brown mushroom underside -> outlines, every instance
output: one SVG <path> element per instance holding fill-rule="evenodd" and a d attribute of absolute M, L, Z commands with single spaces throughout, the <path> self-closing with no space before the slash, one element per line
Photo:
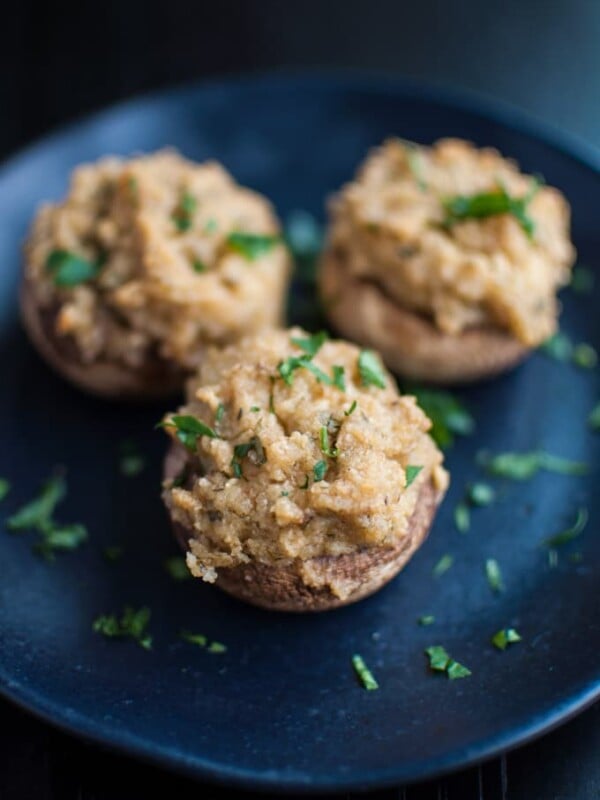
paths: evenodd
<path fill-rule="evenodd" d="M 528 355 L 529 350 L 509 334 L 499 328 L 481 327 L 468 329 L 458 335 L 443 334 L 427 317 L 413 312 L 393 302 L 378 285 L 347 274 L 343 261 L 343 254 L 328 250 L 323 256 L 320 273 L 320 291 L 328 317 L 333 327 L 347 338 L 378 350 L 389 368 L 398 374 L 409 379 L 440 384 L 468 383 L 496 375 L 516 365 Z"/>
<path fill-rule="evenodd" d="M 373 547 L 338 556 L 321 556 L 304 562 L 264 563 L 254 561 L 231 568 L 219 568 L 216 585 L 237 598 L 266 609 L 292 612 L 323 611 L 353 603 L 375 592 L 397 575 L 426 538 L 443 495 L 429 481 L 422 485 L 415 510 L 410 520 L 408 533 L 392 548 Z M 164 478 L 172 478 L 180 473 L 187 458 L 185 451 L 175 443 L 167 454 L 164 467 Z M 189 551 L 188 543 L 193 534 L 175 522 L 172 529 L 183 551 Z M 318 578 L 318 585 L 309 585 L 301 576 L 308 571 Z M 333 591 L 329 581 L 337 587 L 337 594 Z"/>

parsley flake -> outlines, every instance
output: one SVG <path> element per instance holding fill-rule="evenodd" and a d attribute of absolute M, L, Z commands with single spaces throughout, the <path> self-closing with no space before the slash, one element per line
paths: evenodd
<path fill-rule="evenodd" d="M 418 624 L 425 627 L 434 624 L 435 620 L 435 616 L 433 615 L 422 615 L 418 620 Z"/>
<path fill-rule="evenodd" d="M 161 421 L 157 426 L 165 428 L 172 427 L 176 429 L 176 437 L 186 448 L 192 452 L 196 451 L 197 439 L 203 436 L 214 438 L 219 438 L 218 434 L 208 425 L 195 417 L 188 415 L 174 415 L 169 419 Z"/>
<path fill-rule="evenodd" d="M 367 666 L 363 658 L 358 654 L 354 654 L 352 657 L 352 665 L 356 674 L 364 689 L 368 691 L 377 690 L 379 686 L 371 671 Z"/>
<path fill-rule="evenodd" d="M 217 407 L 215 414 L 215 420 L 216 424 L 219 424 L 222 420 L 225 413 L 225 405 L 221 402 L 220 402 Z"/>
<path fill-rule="evenodd" d="M 138 451 L 135 443 L 131 440 L 127 440 L 122 443 L 120 448 L 121 452 L 119 467 L 121 474 L 126 477 L 134 477 L 140 474 L 143 470 L 145 466 L 145 460 Z"/>
<path fill-rule="evenodd" d="M 485 572 L 488 583 L 492 591 L 499 593 L 504 591 L 504 587 L 501 570 L 499 564 L 495 559 L 490 558 L 485 561 Z"/>
<path fill-rule="evenodd" d="M 412 465 L 408 465 L 405 470 L 405 474 L 406 478 L 405 488 L 407 488 L 412 484 L 423 468 L 422 466 Z"/>
<path fill-rule="evenodd" d="M 471 675 L 471 671 L 466 667 L 453 659 L 450 656 L 443 646 L 435 645 L 425 649 L 425 652 L 429 659 L 429 665 L 431 670 L 439 672 L 444 672 L 450 680 L 463 678 Z"/>
<path fill-rule="evenodd" d="M 348 409 L 343 412 L 346 417 L 350 416 L 356 409 L 357 407 L 357 402 L 358 401 L 354 400 Z M 600 429 L 600 405 L 599 403 L 598 410 L 598 426 Z"/>
<path fill-rule="evenodd" d="M 267 458 L 264 449 L 258 436 L 252 436 L 248 442 L 239 444 L 234 446 L 232 459 L 230 465 L 236 478 L 244 478 L 242 464 L 243 459 L 247 457 L 254 465 L 261 465 L 267 462 Z"/>
<path fill-rule="evenodd" d="M 192 265 L 193 271 L 199 274 L 203 273 L 207 271 L 207 266 L 201 259 L 197 258 L 192 261 Z"/>
<path fill-rule="evenodd" d="M 566 475 L 582 475 L 588 473 L 588 465 L 584 463 L 570 460 L 542 451 L 519 452 L 507 452 L 494 455 L 484 452 L 480 453 L 478 457 L 479 462 L 493 475 L 514 480 L 528 480 L 535 476 L 540 470 L 544 470 Z"/>
<path fill-rule="evenodd" d="M 331 458 L 337 458 L 339 454 L 339 451 L 337 447 L 331 447 L 329 440 L 329 432 L 327 426 L 322 426 L 320 429 L 320 447 L 322 452 L 326 455 Z"/>
<path fill-rule="evenodd" d="M 573 351 L 573 346 L 571 340 L 565 333 L 558 331 L 550 337 L 540 346 L 540 350 L 546 355 L 560 362 L 567 362 L 571 359 Z"/>
<path fill-rule="evenodd" d="M 131 638 L 145 649 L 152 649 L 152 637 L 146 631 L 150 619 L 151 613 L 147 607 L 143 607 L 136 611 L 127 605 L 119 618 L 115 614 L 99 616 L 93 623 L 93 630 L 109 638 Z"/>
<path fill-rule="evenodd" d="M 595 431 L 600 431 L 600 402 L 591 411 L 588 417 L 588 424 L 590 428 Z"/>
<path fill-rule="evenodd" d="M 445 574 L 452 566 L 454 562 L 454 557 L 450 554 L 446 554 L 441 557 L 434 567 L 433 572 L 434 577 L 438 578 Z"/>
<path fill-rule="evenodd" d="M 462 533 L 466 533 L 470 528 L 470 510 L 469 505 L 463 501 L 458 503 L 454 510 L 454 520 L 457 530 Z"/>
<path fill-rule="evenodd" d="M 430 435 L 439 446 L 444 449 L 452 445 L 456 434 L 464 436 L 472 434 L 475 428 L 475 423 L 473 417 L 457 397 L 448 392 L 411 386 L 406 387 L 407 392 L 415 396 L 419 405 L 431 421 Z"/>
<path fill-rule="evenodd" d="M 488 506 L 495 501 L 495 491 L 490 485 L 482 482 L 479 482 L 472 485 L 468 488 L 467 495 L 469 501 L 472 505 L 482 507 Z"/>
<path fill-rule="evenodd" d="M 221 654 L 227 652 L 227 647 L 220 642 L 214 641 L 209 642 L 208 638 L 204 634 L 193 633 L 186 631 L 182 631 L 179 636 L 185 641 L 191 644 L 193 644 L 204 649 L 209 653 L 214 654 Z"/>
<path fill-rule="evenodd" d="M 11 486 L 9 481 L 0 477 L 0 501 L 6 497 L 10 490 Z"/>
<path fill-rule="evenodd" d="M 585 508 L 578 509 L 575 521 L 573 525 L 555 535 L 544 540 L 544 544 L 549 547 L 554 547 L 566 544 L 574 540 L 582 533 L 586 526 L 589 518 L 588 510 Z"/>
<path fill-rule="evenodd" d="M 320 460 L 314 464 L 313 471 L 314 481 L 317 482 L 321 481 L 324 479 L 327 469 L 327 464 L 324 460 Z M 308 486 L 308 475 L 306 481 Z M 300 488 L 308 488 L 304 486 Z"/>
<path fill-rule="evenodd" d="M 501 214 L 510 214 L 516 219 L 529 239 L 533 238 L 535 230 L 535 223 L 528 211 L 529 204 L 539 189 L 540 185 L 539 181 L 534 180 L 529 191 L 522 197 L 511 197 L 503 186 L 491 192 L 484 192 L 471 195 L 460 195 L 446 199 L 443 203 L 446 214 L 444 224 L 449 227 L 466 219 L 480 219 Z"/>
<path fill-rule="evenodd" d="M 183 233 L 187 231 L 191 228 L 193 220 L 193 216 L 197 208 L 197 199 L 191 193 L 184 191 L 181 196 L 179 204 L 173 213 L 171 217 L 178 231 Z"/>
<path fill-rule="evenodd" d="M 255 234 L 237 231 L 229 233 L 226 240 L 230 249 L 239 254 L 249 261 L 253 261 L 268 252 L 281 241 L 281 237 L 277 235 Z"/>
<path fill-rule="evenodd" d="M 595 277 L 593 270 L 581 265 L 576 265 L 573 270 L 571 277 L 570 286 L 573 291 L 579 294 L 587 294 L 591 293 L 594 287 Z"/>
<path fill-rule="evenodd" d="M 329 337 L 326 331 L 320 331 L 320 332 L 304 337 L 291 338 L 291 342 L 302 350 L 311 358 L 315 356 Z"/>
<path fill-rule="evenodd" d="M 376 353 L 370 350 L 362 350 L 359 355 L 358 360 L 358 367 L 361 383 L 364 387 L 373 386 L 383 389 L 386 388 L 386 380 L 384 371 L 379 358 Z"/>
<path fill-rule="evenodd" d="M 164 567 L 172 579 L 178 582 L 182 582 L 193 578 L 187 566 L 185 557 L 181 556 L 171 556 L 164 561 Z"/>
<path fill-rule="evenodd" d="M 499 650 L 503 651 L 507 648 L 509 644 L 520 642 L 522 638 L 518 632 L 513 628 L 504 628 L 495 633 L 491 640 L 492 644 Z"/>
<path fill-rule="evenodd" d="M 103 263 L 102 258 L 95 262 L 65 250 L 54 250 L 49 255 L 46 261 L 46 269 L 52 276 L 55 285 L 64 288 L 69 288 L 94 279 L 98 276 Z"/>
<path fill-rule="evenodd" d="M 598 362 L 598 357 L 597 352 L 593 346 L 587 343 L 583 342 L 576 345 L 573 349 L 573 356 L 572 354 L 573 363 L 577 366 L 584 369 L 592 369 L 596 367 Z"/>

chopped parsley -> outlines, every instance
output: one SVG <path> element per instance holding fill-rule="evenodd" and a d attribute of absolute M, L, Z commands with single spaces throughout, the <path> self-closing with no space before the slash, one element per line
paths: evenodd
<path fill-rule="evenodd" d="M 332 366 L 332 381 L 333 385 L 337 387 L 341 391 L 346 391 L 345 376 L 345 371 L 343 366 L 337 365 Z"/>
<path fill-rule="evenodd" d="M 197 439 L 202 436 L 207 436 L 211 438 L 219 438 L 217 433 L 208 425 L 195 417 L 188 415 L 173 415 L 170 419 L 164 420 L 158 423 L 157 427 L 172 427 L 176 429 L 176 437 L 186 448 L 192 452 L 196 450 Z"/>
<path fill-rule="evenodd" d="M 539 181 L 534 180 L 527 194 L 522 197 L 512 197 L 503 186 L 491 192 L 484 192 L 471 195 L 460 195 L 446 199 L 443 204 L 446 212 L 445 225 L 449 227 L 466 219 L 480 219 L 501 214 L 511 214 L 518 222 L 528 238 L 532 238 L 535 231 L 535 223 L 528 211 L 528 206 L 540 187 Z"/>
<path fill-rule="evenodd" d="M 430 434 L 436 443 L 443 449 L 452 445 L 455 435 L 471 435 L 476 427 L 473 417 L 457 397 L 448 392 L 409 386 L 406 390 L 415 396 L 419 404 L 432 423 Z"/>
<path fill-rule="evenodd" d="M 205 635 L 182 630 L 180 637 L 185 641 L 191 644 L 193 644 L 204 649 L 209 653 L 214 654 L 222 654 L 226 652 L 227 648 L 223 643 L 215 641 L 209 641 Z"/>
<path fill-rule="evenodd" d="M 339 380 L 339 376 L 336 383 L 335 371 L 337 368 L 333 366 L 334 374 L 333 378 L 328 375 L 312 362 L 312 356 L 306 354 L 299 356 L 292 356 L 279 363 L 277 368 L 280 376 L 288 386 L 292 386 L 294 372 L 298 369 L 303 368 L 308 370 L 316 377 L 317 381 L 331 386 L 336 384 L 340 389 Z"/>
<path fill-rule="evenodd" d="M 150 620 L 151 612 L 146 606 L 136 610 L 127 605 L 119 617 L 113 614 L 99 616 L 93 623 L 93 630 L 109 638 L 131 638 L 145 649 L 152 649 L 152 637 L 146 632 Z"/>
<path fill-rule="evenodd" d="M 434 624 L 435 620 L 435 616 L 433 615 L 422 615 L 418 620 L 418 624 L 425 627 Z"/>
<path fill-rule="evenodd" d="M 555 535 L 548 538 L 544 541 L 545 545 L 552 548 L 569 543 L 578 537 L 582 532 L 586 526 L 589 518 L 588 512 L 586 508 L 580 508 L 577 512 L 576 518 L 573 525 Z"/>
<path fill-rule="evenodd" d="M 281 241 L 281 237 L 277 235 L 255 234 L 237 231 L 229 233 L 226 240 L 230 249 L 239 254 L 249 261 L 253 261 L 268 252 Z"/>
<path fill-rule="evenodd" d="M 507 452 L 494 455 L 484 452 L 480 453 L 478 457 L 479 462 L 493 475 L 514 480 L 527 480 L 532 478 L 541 470 L 567 475 L 582 475 L 588 473 L 588 465 L 582 462 L 575 462 L 540 450 L 520 453 L 514 452 Z"/>
<path fill-rule="evenodd" d="M 39 537 L 34 547 L 35 551 L 51 560 L 56 552 L 62 552 L 76 550 L 88 537 L 87 529 L 81 524 L 64 525 L 57 522 L 52 518 L 56 507 L 66 494 L 66 481 L 62 475 L 52 476 L 44 485 L 38 497 L 26 504 L 7 520 L 7 525 L 10 530 L 17 532 L 29 530 L 37 531 Z"/>
<path fill-rule="evenodd" d="M 311 358 L 315 356 L 329 337 L 326 331 L 321 331 L 307 337 L 297 338 L 292 337 L 291 342 L 302 350 Z"/>
<path fill-rule="evenodd" d="M 65 250 L 54 250 L 49 255 L 46 261 L 46 269 L 52 276 L 54 284 L 59 287 L 68 288 L 95 279 L 102 268 L 103 259 L 92 261 Z"/>
<path fill-rule="evenodd" d="M 187 566 L 185 557 L 181 556 L 171 556 L 164 561 L 164 567 L 172 579 L 178 582 L 182 582 L 192 578 L 192 576 Z"/>
<path fill-rule="evenodd" d="M 361 383 L 364 387 L 373 386 L 383 389 L 386 388 L 386 380 L 384 371 L 379 358 L 376 353 L 370 350 L 362 350 L 359 355 L 358 360 L 358 367 Z"/>
<path fill-rule="evenodd" d="M 230 465 L 236 478 L 240 478 L 244 477 L 242 463 L 246 456 L 254 465 L 261 465 L 267 462 L 266 454 L 258 436 L 252 436 L 248 442 L 239 444 L 234 446 L 232 459 Z"/>
<path fill-rule="evenodd" d="M 573 291 L 579 294 L 587 294 L 591 293 L 594 287 L 595 277 L 593 270 L 581 265 L 576 265 L 572 272 L 570 286 Z"/>
<path fill-rule="evenodd" d="M 185 190 L 182 194 L 178 205 L 172 215 L 172 219 L 178 231 L 183 233 L 187 231 L 191 228 L 193 220 L 193 216 L 197 208 L 197 199 Z"/>
<path fill-rule="evenodd" d="M 594 347 L 587 343 L 583 342 L 574 346 L 572 358 L 574 363 L 579 367 L 585 369 L 593 369 L 598 364 L 598 354 Z"/>
<path fill-rule="evenodd" d="M 454 520 L 457 530 L 462 533 L 466 533 L 470 528 L 470 507 L 466 502 L 462 501 L 454 508 Z"/>
<path fill-rule="evenodd" d="M 141 473 L 145 466 L 145 461 L 139 452 L 135 443 L 131 440 L 127 440 L 122 443 L 120 448 L 121 452 L 119 466 L 121 474 L 126 477 L 134 477 Z"/>
<path fill-rule="evenodd" d="M 567 362 L 571 359 L 573 351 L 573 346 L 569 337 L 561 331 L 558 331 L 550 337 L 540 346 L 540 350 L 545 354 L 554 359 L 561 362 Z"/>
<path fill-rule="evenodd" d="M 595 431 L 600 431 L 600 402 L 591 411 L 588 417 L 588 424 L 590 428 Z"/>
<path fill-rule="evenodd" d="M 347 410 L 344 410 L 344 416 L 349 416 L 356 410 L 357 406 L 357 402 L 355 399 Z M 599 403 L 598 410 L 598 426 L 600 429 L 600 405 Z"/>
<path fill-rule="evenodd" d="M 201 259 L 197 258 L 192 261 L 192 267 L 195 272 L 200 274 L 207 271 L 207 266 Z"/>
<path fill-rule="evenodd" d="M 556 568 L 558 565 L 558 551 L 552 548 L 548 550 L 548 564 L 550 568 Z"/>
<path fill-rule="evenodd" d="M 504 628 L 495 633 L 491 640 L 492 644 L 499 650 L 503 651 L 507 648 L 509 644 L 520 642 L 522 638 L 514 628 Z"/>
<path fill-rule="evenodd" d="M 222 421 L 225 411 L 225 405 L 221 402 L 220 402 L 217 407 L 215 414 L 215 420 L 216 424 L 218 424 Z"/>
<path fill-rule="evenodd" d="M 330 445 L 329 438 L 329 432 L 327 426 L 322 426 L 320 429 L 320 447 L 322 452 L 326 455 L 331 458 L 335 458 L 339 455 L 339 451 L 337 447 Z"/>
<path fill-rule="evenodd" d="M 490 558 L 485 561 L 485 572 L 488 583 L 492 591 L 499 593 L 504 591 L 504 587 L 501 570 L 499 564 L 495 559 Z"/>
<path fill-rule="evenodd" d="M 6 497 L 10 490 L 11 486 L 8 480 L 0 478 L 0 501 Z"/>
<path fill-rule="evenodd" d="M 495 501 L 495 490 L 488 484 L 481 482 L 477 482 L 469 487 L 467 491 L 467 498 L 472 505 L 480 507 L 484 507 L 489 505 Z"/>
<path fill-rule="evenodd" d="M 324 460 L 320 460 L 315 463 L 313 470 L 313 474 L 315 483 L 321 481 L 324 479 L 327 469 L 327 464 Z M 308 475 L 306 481 L 308 486 Z M 300 487 L 302 488 L 308 488 L 307 487 Z"/>
<path fill-rule="evenodd" d="M 354 654 L 352 657 L 352 665 L 356 674 L 364 689 L 368 691 L 377 690 L 379 686 L 371 671 L 367 666 L 363 658 L 358 654 Z"/>
<path fill-rule="evenodd" d="M 260 408 L 259 406 L 255 405 L 254 405 L 250 407 L 250 411 L 254 413 L 259 413 L 261 409 Z"/>
<path fill-rule="evenodd" d="M 434 567 L 433 572 L 434 577 L 438 578 L 445 574 L 452 566 L 454 562 L 454 557 L 450 554 L 446 554 L 441 557 Z"/>
<path fill-rule="evenodd" d="M 414 481 L 423 468 L 422 466 L 414 465 L 408 465 L 405 470 L 405 474 L 406 478 L 405 488 L 408 488 Z"/>
<path fill-rule="evenodd" d="M 103 555 L 106 560 L 112 563 L 114 563 L 120 560 L 123 554 L 123 548 L 118 545 L 110 545 L 103 548 Z"/>
<path fill-rule="evenodd" d="M 450 680 L 463 678 L 471 675 L 471 671 L 466 667 L 453 659 L 450 656 L 443 646 L 437 645 L 426 648 L 425 652 L 429 659 L 429 665 L 431 670 L 445 673 Z"/>

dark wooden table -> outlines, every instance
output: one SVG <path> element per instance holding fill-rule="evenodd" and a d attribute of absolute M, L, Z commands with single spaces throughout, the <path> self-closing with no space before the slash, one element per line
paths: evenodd
<path fill-rule="evenodd" d="M 4 4 L 0 29 L 0 157 L 67 119 L 143 90 L 213 74 L 281 66 L 324 65 L 376 68 L 484 91 L 510 101 L 600 145 L 600 4 L 595 0 L 505 0 L 501 2 L 421 0 L 417 3 L 400 3 L 395 0 L 303 0 L 302 4 L 275 0 L 220 0 L 206 3 L 181 0 L 108 0 L 100 3 L 23 1 Z M 0 700 L 0 800 L 114 800 L 153 796 L 223 798 L 228 793 L 104 751 L 54 730 Z M 474 769 L 423 785 L 379 793 L 376 797 L 425 800 L 600 800 L 600 708 L 599 704 L 555 732 L 519 750 Z"/>

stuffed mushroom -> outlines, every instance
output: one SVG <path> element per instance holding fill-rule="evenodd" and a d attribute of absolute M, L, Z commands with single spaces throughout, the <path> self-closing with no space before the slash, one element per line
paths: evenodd
<path fill-rule="evenodd" d="M 559 309 L 556 292 L 568 282 L 575 253 L 569 237 L 569 206 L 560 192 L 519 171 L 517 165 L 490 148 L 478 149 L 463 140 L 446 139 L 428 148 L 393 138 L 368 156 L 353 182 L 344 187 L 332 203 L 328 241 L 320 274 L 321 293 L 330 321 L 344 336 L 379 349 L 388 367 L 407 378 L 443 383 L 471 381 L 498 373 L 517 363 L 556 331 Z"/>
<path fill-rule="evenodd" d="M 240 185 L 216 162 L 196 164 L 171 151 L 162 151 L 130 160 L 110 158 L 76 168 L 66 200 L 40 208 L 25 246 L 25 266 L 21 295 L 22 315 L 31 339 L 45 359 L 72 382 L 91 392 L 110 397 L 147 397 L 167 394 L 181 387 L 187 374 L 199 364 L 208 345 L 225 345 L 249 333 L 281 324 L 289 273 L 288 255 L 281 241 L 279 224 L 268 200 Z"/>
<path fill-rule="evenodd" d="M 187 556 L 187 564 L 193 575 L 255 605 L 286 611 L 318 611 L 351 603 L 372 593 L 396 575 L 423 542 L 449 482 L 441 453 L 429 435 L 430 422 L 412 396 L 400 396 L 393 379 L 373 351 L 362 351 L 350 343 L 328 340 L 325 334 L 310 335 L 298 328 L 250 337 L 223 350 L 210 349 L 194 379 L 189 382 L 187 404 L 162 421 L 172 440 L 166 460 L 163 496 L 177 537 Z"/>

